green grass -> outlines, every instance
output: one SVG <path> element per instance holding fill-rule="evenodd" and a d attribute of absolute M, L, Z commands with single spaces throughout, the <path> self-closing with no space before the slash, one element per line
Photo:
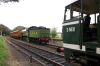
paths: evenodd
<path fill-rule="evenodd" d="M 7 50 L 5 47 L 4 38 L 3 36 L 0 36 L 0 66 L 4 66 L 4 60 L 6 59 L 8 51 Z"/>
<path fill-rule="evenodd" d="M 52 40 L 55 40 L 62 41 L 62 38 L 52 38 Z"/>

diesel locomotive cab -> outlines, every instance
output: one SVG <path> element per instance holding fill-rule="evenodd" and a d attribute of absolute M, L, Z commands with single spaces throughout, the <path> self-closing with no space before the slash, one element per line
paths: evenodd
<path fill-rule="evenodd" d="M 99 66 L 100 64 L 100 59 L 99 61 L 100 57 L 100 0 L 72 0 L 70 4 L 69 5 L 65 7 L 64 18 L 62 25 L 63 27 L 63 31 L 62 29 L 63 35 L 63 40 L 64 54 L 67 61 L 69 61 L 71 59 L 75 59 L 80 58 L 86 60 L 86 63 L 84 63 L 88 66 Z M 90 24 L 93 23 L 95 24 Z"/>

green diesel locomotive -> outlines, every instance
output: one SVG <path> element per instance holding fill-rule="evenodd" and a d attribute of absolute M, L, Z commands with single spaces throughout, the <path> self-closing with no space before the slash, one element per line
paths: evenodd
<path fill-rule="evenodd" d="M 49 42 L 50 38 L 50 29 L 45 27 L 39 26 L 41 27 L 32 26 L 24 30 L 22 30 L 22 32 L 23 38 L 22 36 L 23 39 L 26 38 L 28 42 L 34 41 L 32 42 L 37 43 L 41 44 L 39 43 L 47 44 Z"/>
<path fill-rule="evenodd" d="M 88 66 L 100 66 L 100 0 L 71 0 L 71 3 L 65 7 L 64 20 L 62 26 L 63 24 L 63 31 L 62 29 L 63 35 L 63 41 L 64 53 L 66 60 L 66 61 L 70 61 L 72 59 L 81 59 L 85 60 L 84 63 Z M 60 49 L 63 49 L 61 48 L 60 48 L 59 50 L 59 51 L 63 51 L 61 50 Z M 94 15 L 94 17 L 90 17 L 93 15 Z M 94 21 L 94 24 L 91 24 L 91 22 L 93 23 Z M 78 60 L 81 61 L 83 60 Z"/>

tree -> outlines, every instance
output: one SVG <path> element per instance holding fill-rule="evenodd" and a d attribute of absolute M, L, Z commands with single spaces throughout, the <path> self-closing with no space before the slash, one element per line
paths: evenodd
<path fill-rule="evenodd" d="M 14 28 L 13 31 L 20 30 L 22 30 L 26 28 L 27 27 L 22 26 L 18 26 Z"/>
<path fill-rule="evenodd" d="M 57 34 L 57 27 L 54 27 L 52 28 L 50 33 L 52 38 L 55 38 Z"/>
<path fill-rule="evenodd" d="M 0 6 L 2 1 L 4 3 L 13 2 L 19 2 L 19 0 L 0 0 Z"/>
<path fill-rule="evenodd" d="M 2 24 L 0 24 L 0 32 L 1 30 L 3 35 L 6 34 L 4 35 L 9 35 L 9 34 L 11 30 L 6 26 Z"/>

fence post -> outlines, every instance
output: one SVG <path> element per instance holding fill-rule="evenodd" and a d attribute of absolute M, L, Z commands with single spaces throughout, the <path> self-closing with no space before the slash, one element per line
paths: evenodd
<path fill-rule="evenodd" d="M 30 54 L 29 58 L 30 56 L 30 63 L 32 63 L 32 56 Z"/>

